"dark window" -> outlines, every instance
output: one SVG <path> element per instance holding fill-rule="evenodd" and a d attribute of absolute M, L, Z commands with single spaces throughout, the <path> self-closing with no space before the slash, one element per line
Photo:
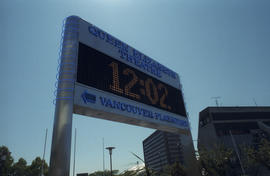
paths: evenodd
<path fill-rule="evenodd" d="M 231 129 L 231 132 L 235 131 L 235 133 L 239 132 L 239 133 L 247 131 L 248 134 L 248 131 L 246 130 L 259 129 L 258 124 L 257 126 L 257 122 L 244 122 L 246 123 L 240 122 L 242 123 L 216 123 L 214 124 L 216 131 L 230 131 Z"/>
<path fill-rule="evenodd" d="M 218 136 L 226 136 L 230 135 L 230 130 L 232 134 L 233 135 L 239 135 L 250 134 L 250 130 L 239 130 L 235 129 L 229 130 L 226 130 L 222 129 L 224 130 L 218 129 L 217 128 L 216 132 Z"/>
<path fill-rule="evenodd" d="M 224 112 L 222 113 L 212 113 L 213 120 L 217 121 L 220 120 L 236 120 L 253 119 L 270 119 L 270 112 Z"/>

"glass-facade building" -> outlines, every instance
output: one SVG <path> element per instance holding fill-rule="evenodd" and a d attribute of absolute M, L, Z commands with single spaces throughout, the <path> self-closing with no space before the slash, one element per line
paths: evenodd
<path fill-rule="evenodd" d="M 148 168 L 155 171 L 160 171 L 164 166 L 174 164 L 172 163 L 178 162 L 183 163 L 183 156 L 182 152 L 180 135 L 175 134 L 167 132 L 157 130 L 148 137 L 143 141 L 143 147 L 145 163 Z"/>

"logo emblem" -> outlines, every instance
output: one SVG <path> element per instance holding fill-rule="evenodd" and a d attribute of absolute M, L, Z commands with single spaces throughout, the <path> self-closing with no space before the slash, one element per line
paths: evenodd
<path fill-rule="evenodd" d="M 84 94 L 83 92 L 81 96 L 85 104 L 90 103 L 95 103 L 96 101 L 96 96 L 92 94 L 88 93 L 86 92 L 88 91 L 84 91 Z"/>

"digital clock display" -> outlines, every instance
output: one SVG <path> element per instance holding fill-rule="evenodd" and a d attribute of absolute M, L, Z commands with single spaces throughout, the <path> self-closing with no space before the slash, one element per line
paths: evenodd
<path fill-rule="evenodd" d="M 77 82 L 100 90 L 112 93 L 119 96 L 123 97 L 142 103 L 186 117 L 186 113 L 185 109 L 181 90 L 175 88 L 143 72 L 109 56 L 90 47 L 84 44 L 79 42 L 78 62 L 77 69 Z"/>

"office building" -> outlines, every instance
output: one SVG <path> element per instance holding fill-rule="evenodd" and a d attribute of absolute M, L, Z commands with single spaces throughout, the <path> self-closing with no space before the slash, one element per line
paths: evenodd
<path fill-rule="evenodd" d="M 182 153 L 180 136 L 172 133 L 160 131 L 157 130 L 144 140 L 143 143 L 144 158 L 146 167 L 155 171 L 160 171 L 164 166 L 174 164 L 172 163 L 178 162 L 183 163 L 183 157 Z"/>
<path fill-rule="evenodd" d="M 240 154 L 238 158 L 238 165 L 240 165 L 241 155 L 241 146 L 247 145 L 248 146 L 255 146 L 259 143 L 262 138 L 270 139 L 270 107 L 259 107 L 209 107 L 200 112 L 199 117 L 198 147 L 199 148 L 203 146 L 207 149 L 213 148 L 214 144 L 224 144 L 225 147 L 230 147 L 236 153 Z M 244 171 L 239 168 L 235 170 L 235 175 L 241 174 Z M 266 174 L 264 171 L 260 171 L 262 175 Z M 270 175 L 269 171 L 268 173 Z"/>

